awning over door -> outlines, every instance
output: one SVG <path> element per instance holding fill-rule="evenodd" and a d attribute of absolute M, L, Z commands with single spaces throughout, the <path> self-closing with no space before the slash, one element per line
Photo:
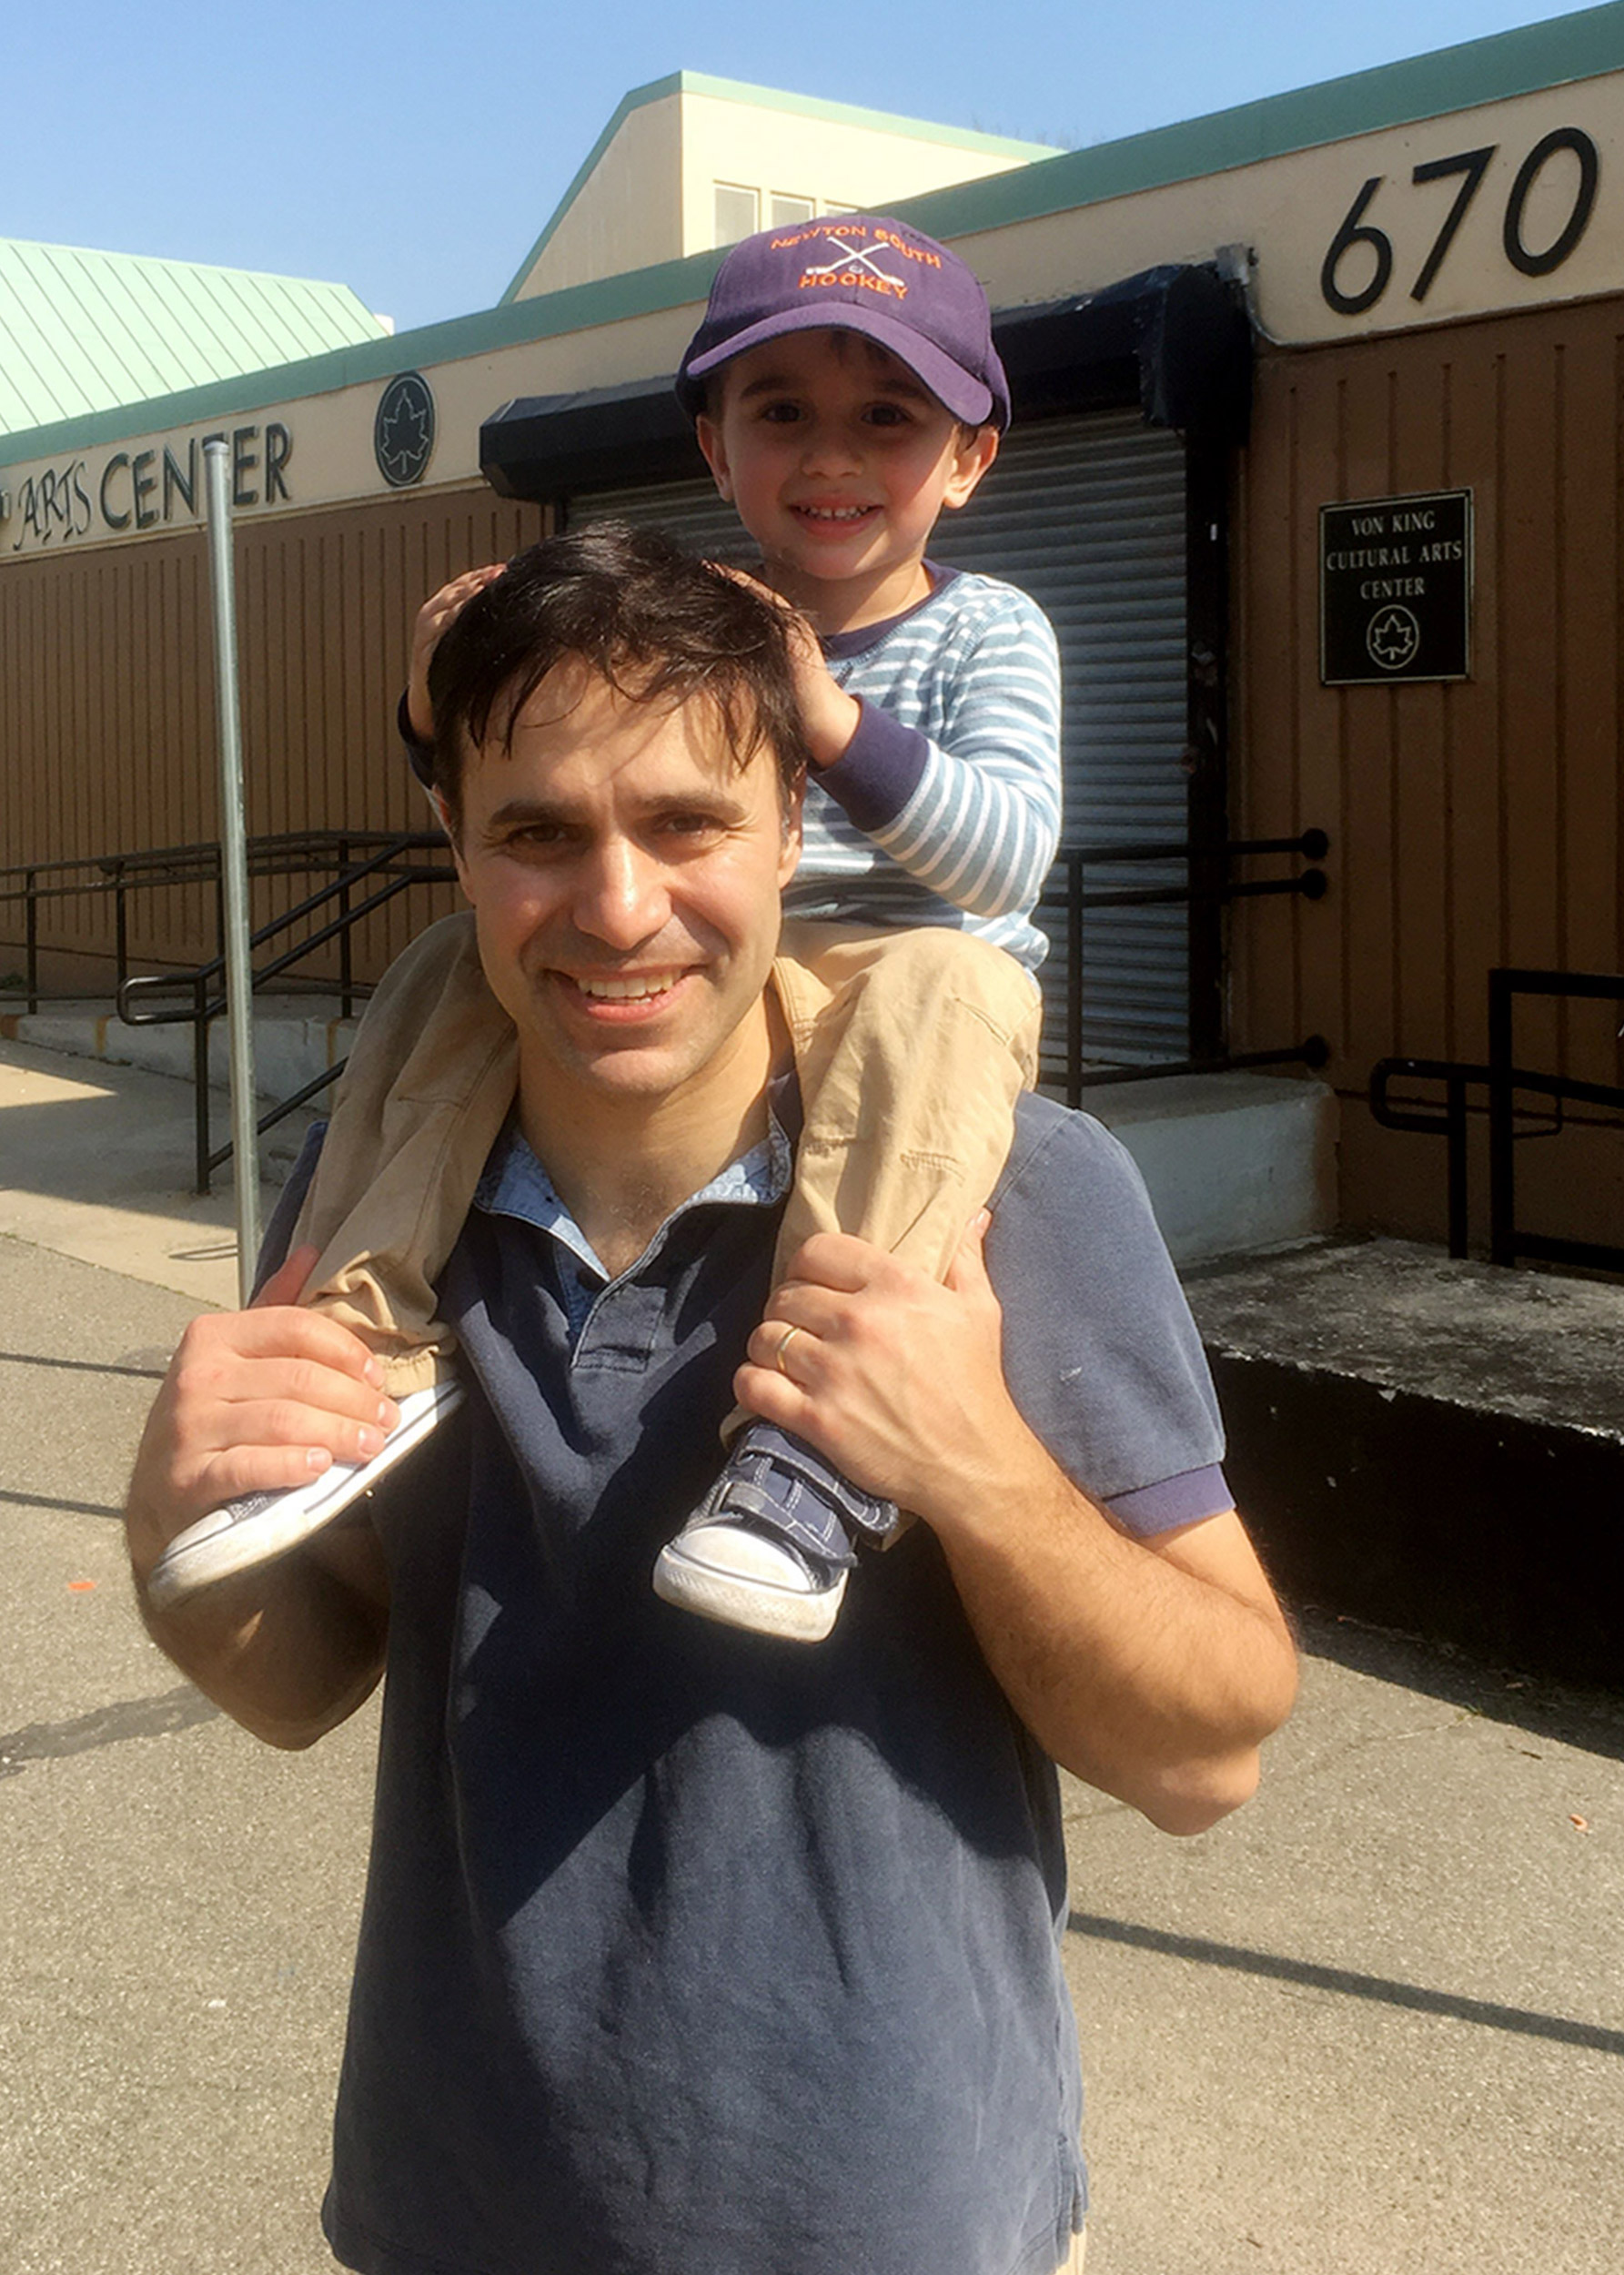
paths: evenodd
<path fill-rule="evenodd" d="M 1090 295 L 995 316 L 994 335 L 1010 379 L 1016 425 L 1055 413 L 1136 406 L 1148 424 L 1221 445 L 1246 440 L 1251 394 L 1251 331 L 1241 295 L 1214 266 L 1161 266 Z M 676 403 L 669 377 L 578 393 L 516 399 L 499 408 L 481 427 L 480 464 L 487 480 L 504 497 L 549 501 L 584 489 L 640 486 L 679 479 L 695 471 L 695 448 L 688 420 Z"/>

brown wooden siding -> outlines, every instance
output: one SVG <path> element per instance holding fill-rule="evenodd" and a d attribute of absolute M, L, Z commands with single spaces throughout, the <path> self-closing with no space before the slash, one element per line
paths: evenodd
<path fill-rule="evenodd" d="M 1344 1097 L 1342 1215 L 1350 1223 L 1437 1236 L 1444 1223 L 1442 1146 L 1377 1129 L 1365 1105 L 1371 1064 L 1386 1055 L 1485 1058 L 1488 969 L 1496 963 L 1614 971 L 1624 968 L 1620 810 L 1620 379 L 1624 373 L 1624 303 L 1609 301 L 1314 352 L 1264 351 L 1258 367 L 1255 436 L 1240 477 L 1235 593 L 1235 814 L 1236 834 L 1282 834 L 1319 824 L 1332 834 L 1332 895 L 1321 904 L 1245 905 L 1233 929 L 1232 1016 L 1236 1046 L 1266 1046 L 1317 1028 L 1332 1042 L 1331 1078 Z M 1323 503 L 1464 487 L 1475 493 L 1477 559 L 1472 677 L 1464 682 L 1325 689 L 1318 678 L 1317 513 Z M 1518 1157 L 1539 1228 L 1624 1241 L 1624 1131 L 1528 1143 Z M 1612 1084 L 1624 1079 L 1613 1015 L 1530 1004 L 1517 1022 L 1521 1063 Z"/>
<path fill-rule="evenodd" d="M 0 563 L 0 867 L 200 843 L 217 834 L 212 641 L 204 535 L 199 531 L 91 552 Z M 468 566 L 510 554 L 543 533 L 543 511 L 479 490 L 404 496 L 360 508 L 247 523 L 238 528 L 236 556 L 246 800 L 249 831 L 255 835 L 313 828 L 423 828 L 428 810 L 400 753 L 394 723 L 417 608 L 430 591 Z M 131 903 L 131 956 L 145 965 L 195 961 L 215 951 L 213 895 L 182 887 L 139 896 Z M 111 955 L 112 902 L 86 896 L 46 905 L 41 942 L 60 956 Z M 402 896 L 358 944 L 358 976 L 375 976 L 421 925 L 451 903 L 449 895 Z M 287 903 L 287 885 L 256 885 L 256 920 Z M 0 909 L 8 966 L 24 935 L 20 909 Z"/>

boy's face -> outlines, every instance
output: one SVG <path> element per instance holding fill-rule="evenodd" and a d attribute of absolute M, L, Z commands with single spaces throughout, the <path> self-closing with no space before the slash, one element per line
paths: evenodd
<path fill-rule="evenodd" d="M 940 512 L 964 504 L 996 454 L 994 430 L 967 431 L 902 362 L 863 336 L 834 329 L 792 333 L 747 351 L 722 367 L 713 384 L 713 410 L 697 420 L 699 440 L 722 496 L 733 503 L 762 551 L 769 582 L 827 630 L 877 621 L 923 599 L 930 587 L 921 562 Z"/>

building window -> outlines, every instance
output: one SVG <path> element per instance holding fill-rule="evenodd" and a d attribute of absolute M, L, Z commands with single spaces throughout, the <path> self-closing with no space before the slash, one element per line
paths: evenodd
<path fill-rule="evenodd" d="M 714 186 L 714 244 L 719 247 L 730 245 L 755 233 L 760 226 L 760 197 L 757 189 L 718 182 Z"/>
<path fill-rule="evenodd" d="M 774 229 L 793 228 L 811 220 L 814 213 L 814 202 L 812 198 L 772 192 L 770 199 L 771 217 L 770 226 Z"/>
<path fill-rule="evenodd" d="M 824 200 L 823 213 L 829 217 L 856 213 L 862 209 L 855 206 L 837 203 Z"/>

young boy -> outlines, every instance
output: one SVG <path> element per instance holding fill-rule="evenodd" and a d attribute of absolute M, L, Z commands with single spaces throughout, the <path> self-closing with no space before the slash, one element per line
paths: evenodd
<path fill-rule="evenodd" d="M 817 1229 L 851 1230 L 942 1277 L 1004 1163 L 1014 1095 L 1034 1074 L 1040 1005 L 1032 972 L 1046 945 L 1029 915 L 1056 850 L 1060 805 L 1058 668 L 1053 632 L 1034 603 L 1006 584 L 929 565 L 924 551 L 940 512 L 966 503 L 994 457 L 1010 410 L 983 292 L 957 256 L 903 224 L 873 217 L 844 217 L 746 239 L 724 259 L 676 383 L 714 478 L 761 549 L 760 580 L 796 612 L 796 682 L 813 772 L 775 983 L 793 1042 L 804 1116 L 777 1269 Z M 430 1401 L 444 1345 L 429 1284 L 445 1261 L 511 1095 L 511 1028 L 485 993 L 465 921 L 454 918 L 407 952 L 373 1000 L 297 1235 L 323 1248 L 311 1289 L 388 1356 L 390 1384 Z M 719 1482 L 658 1561 L 654 1585 L 666 1599 L 729 1623 L 812 1642 L 832 1625 L 858 1539 L 886 1542 L 900 1530 L 897 1511 L 861 1492 L 793 1437 L 736 1411 Z M 421 612 L 405 711 L 419 774 L 432 784 L 431 653 L 440 632 L 499 568 L 456 579 Z M 792 1376 L 794 1330 L 781 1340 L 777 1364 Z"/>

